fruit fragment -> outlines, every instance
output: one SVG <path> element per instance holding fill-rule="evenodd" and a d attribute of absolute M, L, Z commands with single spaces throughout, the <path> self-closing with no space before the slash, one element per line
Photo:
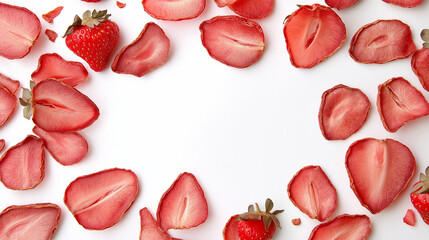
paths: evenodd
<path fill-rule="evenodd" d="M 322 96 L 322 99 L 319 111 L 319 125 L 323 135 L 328 140 L 341 140 L 346 139 L 361 128 L 367 118 L 371 105 L 366 95 L 360 90 L 356 88 L 352 88 L 340 84 L 324 92 Z"/>
<path fill-rule="evenodd" d="M 429 65 L 427 64 L 429 61 L 429 29 L 425 29 L 421 31 L 421 36 L 424 41 L 423 48 L 420 49 L 416 51 L 415 52 L 412 57 L 411 63 L 412 69 L 414 72 L 418 77 L 422 85 L 425 90 L 429 91 Z"/>
<path fill-rule="evenodd" d="M 13 113 L 17 102 L 17 97 L 14 95 L 7 89 L 1 85 L 0 86 L 0 126 L 4 125 Z"/>
<path fill-rule="evenodd" d="M 142 0 L 142 4 L 146 12 L 151 16 L 157 19 L 163 20 L 167 20 L 176 21 L 196 18 L 202 13 L 205 8 L 206 0 L 177 0 L 173 1 L 169 0 Z"/>
<path fill-rule="evenodd" d="M 45 32 L 45 34 L 51 42 L 55 42 L 57 37 L 58 37 L 58 35 L 55 31 L 48 29 L 46 29 Z"/>
<path fill-rule="evenodd" d="M 414 157 L 410 150 L 406 146 L 399 142 L 391 139 L 380 140 L 372 138 L 366 138 L 354 142 L 349 148 L 346 155 L 346 167 L 350 181 L 350 185 L 355 194 L 363 206 L 368 209 L 371 213 L 375 214 L 380 212 L 392 204 L 397 197 L 407 185 L 414 173 L 416 165 Z"/>
<path fill-rule="evenodd" d="M 23 141 L 11 147 L 4 153 L 0 159 L 0 179 L 7 188 L 15 190 L 25 190 L 35 188 L 43 180 L 45 173 L 45 159 L 44 144 L 41 139 L 31 135 L 28 135 Z"/>
<path fill-rule="evenodd" d="M 154 219 L 152 215 L 147 208 L 144 208 L 140 210 L 141 225 L 140 240 L 173 240 L 173 238 L 166 232 L 160 228 L 158 222 Z"/>
<path fill-rule="evenodd" d="M 265 43 L 264 34 L 259 24 L 253 21 L 238 16 L 229 16 L 218 16 L 200 23 L 201 38 L 203 46 L 205 47 L 211 57 L 229 66 L 240 68 L 245 68 L 255 63 L 260 59 L 265 47 Z"/>
<path fill-rule="evenodd" d="M 325 2 L 329 7 L 338 9 L 339 10 L 349 7 L 355 4 L 358 0 L 325 0 Z"/>
<path fill-rule="evenodd" d="M 299 218 L 295 218 L 291 220 L 292 224 L 296 226 L 301 224 L 301 219 Z"/>
<path fill-rule="evenodd" d="M 425 173 L 420 173 L 420 177 L 418 182 L 414 184 L 410 195 L 411 201 L 414 207 L 418 212 L 424 221 L 425 223 L 429 225 L 429 171 L 429 167 L 427 167 L 425 171 Z"/>
<path fill-rule="evenodd" d="M 228 4 L 228 7 L 237 14 L 245 18 L 258 19 L 264 18 L 265 17 L 269 15 L 274 5 L 274 0 L 236 0 Z"/>
<path fill-rule="evenodd" d="M 349 51 L 350 56 L 357 62 L 362 63 L 376 63 L 380 64 L 403 58 L 407 58 L 413 54 L 416 48 L 412 38 L 412 33 L 410 27 L 406 24 L 398 20 L 378 20 L 360 28 L 355 34 L 352 39 Z"/>
<path fill-rule="evenodd" d="M 298 68 L 310 68 L 323 61 L 337 51 L 341 46 L 346 37 L 346 29 L 344 24 L 341 19 L 331 8 L 317 4 L 307 5 L 302 6 L 288 17 L 284 25 L 283 31 L 287 47 L 292 65 Z"/>
<path fill-rule="evenodd" d="M 368 237 L 371 232 L 371 223 L 369 218 L 365 215 L 350 215 L 344 214 L 337 217 L 325 223 L 323 223 L 315 227 L 311 233 L 309 240 L 327 240 L 336 239 L 359 240 L 364 240 Z"/>
<path fill-rule="evenodd" d="M 383 0 L 384 2 L 396 5 L 403 7 L 405 7 L 410 8 L 418 6 L 423 3 L 424 0 Z"/>
<path fill-rule="evenodd" d="M 15 94 L 20 85 L 20 82 L 16 80 L 13 80 L 6 76 L 2 74 L 0 74 L 0 85 L 6 88 L 13 94 Z"/>
<path fill-rule="evenodd" d="M 218 7 L 224 7 L 230 5 L 236 1 L 238 0 L 215 0 L 215 4 L 216 3 Z"/>
<path fill-rule="evenodd" d="M 306 166 L 296 173 L 296 174 L 289 183 L 287 189 L 289 197 L 293 204 L 312 219 L 316 219 L 322 222 L 328 219 L 331 214 L 335 209 L 337 205 L 337 194 L 336 190 L 320 166 Z"/>
<path fill-rule="evenodd" d="M 238 214 L 231 217 L 226 224 L 223 230 L 223 239 L 226 240 L 239 240 L 238 229 L 238 221 L 236 220 L 239 215 Z"/>
<path fill-rule="evenodd" d="M 404 223 L 405 223 L 411 226 L 415 226 L 416 222 L 416 220 L 414 212 L 410 209 L 408 209 L 406 213 L 406 214 L 403 219 Z"/>
<path fill-rule="evenodd" d="M 131 74 L 140 77 L 160 66 L 166 61 L 170 47 L 170 41 L 161 28 L 156 24 L 152 22 L 148 22 L 145 26 L 136 40 L 135 40 L 130 44 L 121 49 L 121 50 L 116 56 L 111 67 L 113 72 L 120 73 Z"/>
<path fill-rule="evenodd" d="M 126 3 L 121 3 L 123 2 L 116 1 L 116 5 L 120 8 L 124 8 L 126 5 Z"/>
<path fill-rule="evenodd" d="M 165 230 L 172 229 L 186 229 L 200 225 L 206 221 L 208 214 L 208 206 L 202 189 L 194 175 L 190 173 L 184 172 L 178 176 L 178 177 L 167 191 L 163 195 L 160 200 L 157 211 L 157 219 L 160 225 L 161 229 Z"/>
<path fill-rule="evenodd" d="M 64 198 L 64 202 L 79 224 L 87 229 L 96 230 L 102 230 L 111 227 L 119 221 L 137 197 L 139 186 L 137 177 L 132 171 L 123 169 L 114 168 L 105 170 L 92 174 L 79 177 L 70 183 L 66 189 Z"/>
<path fill-rule="evenodd" d="M 397 77 L 389 80 L 382 84 L 378 88 L 377 105 L 381 120 L 386 130 L 390 132 L 395 132 L 402 126 L 409 121 L 425 116 L 429 114 L 429 104 L 424 97 L 421 92 L 414 87 L 406 80 L 401 77 Z"/>
<path fill-rule="evenodd" d="M 46 22 L 51 23 L 52 23 L 55 18 L 60 14 L 63 9 L 63 6 L 59 6 L 47 13 L 42 15 L 42 17 Z"/>

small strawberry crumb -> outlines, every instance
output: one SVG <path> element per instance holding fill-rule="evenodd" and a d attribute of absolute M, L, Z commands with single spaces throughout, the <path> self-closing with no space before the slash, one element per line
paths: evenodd
<path fill-rule="evenodd" d="M 45 33 L 49 39 L 50 41 L 55 42 L 55 41 L 58 36 L 58 35 L 55 31 L 48 29 L 47 30 L 46 28 Z"/>
<path fill-rule="evenodd" d="M 47 13 L 42 15 L 42 17 L 46 22 L 51 23 L 53 22 L 54 18 L 56 18 L 61 12 L 63 8 L 63 6 L 60 6 L 51 11 Z"/>
<path fill-rule="evenodd" d="M 296 226 L 301 224 L 301 219 L 299 218 L 295 218 L 293 219 L 292 220 L 292 224 Z"/>
<path fill-rule="evenodd" d="M 124 8 L 126 5 L 126 3 L 121 3 L 123 2 L 116 1 L 116 5 L 120 8 Z"/>
<path fill-rule="evenodd" d="M 406 214 L 403 219 L 404 223 L 405 223 L 411 226 L 415 226 L 416 220 L 414 212 L 410 209 L 408 209 Z"/>

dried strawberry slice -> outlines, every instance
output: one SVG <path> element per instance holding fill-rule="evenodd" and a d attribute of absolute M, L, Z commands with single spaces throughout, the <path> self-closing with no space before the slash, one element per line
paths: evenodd
<path fill-rule="evenodd" d="M 237 217 L 239 216 L 238 214 L 231 217 L 226 224 L 223 230 L 223 239 L 226 240 L 239 240 L 238 225 Z"/>
<path fill-rule="evenodd" d="M 414 214 L 413 210 L 409 209 L 408 209 L 405 216 L 404 215 L 403 222 L 411 226 L 415 226 L 416 222 L 415 214 Z"/>
<path fill-rule="evenodd" d="M 44 240 L 51 239 L 57 227 L 61 214 L 61 210 L 58 205 L 49 203 L 39 203 L 41 204 L 19 205 L 21 206 L 14 205 L 8 207 L 0 213 L 0 236 L 5 240 L 19 239 L 23 240 L 27 239 L 38 240 Z"/>
<path fill-rule="evenodd" d="M 416 164 L 414 157 L 410 150 L 404 145 L 397 141 L 391 139 L 381 140 L 370 138 L 366 138 L 354 142 L 349 148 L 346 155 L 346 167 L 350 180 L 350 185 L 355 194 L 363 206 L 368 209 L 371 213 L 375 214 L 380 212 L 392 204 L 396 198 L 406 186 L 413 175 L 415 170 Z"/>
<path fill-rule="evenodd" d="M 165 230 L 172 229 L 186 229 L 200 225 L 206 221 L 208 214 L 208 206 L 203 191 L 194 175 L 190 173 L 184 172 L 178 176 L 178 177 L 167 191 L 163 195 L 160 200 L 157 211 L 157 218 L 160 225 L 161 229 Z"/>
<path fill-rule="evenodd" d="M 148 14 L 157 19 L 163 20 L 167 20 L 176 21 L 190 19 L 198 17 L 202 13 L 205 8 L 206 0 L 177 0 L 173 1 L 169 0 L 142 0 L 142 2 L 144 9 Z"/>
<path fill-rule="evenodd" d="M 156 24 L 152 22 L 148 22 L 145 26 L 136 40 L 135 40 L 129 45 L 121 49 L 121 50 L 116 56 L 111 67 L 113 72 L 131 74 L 140 77 L 160 66 L 166 61 L 170 47 L 170 41 L 161 28 Z"/>
<path fill-rule="evenodd" d="M 245 68 L 255 63 L 260 59 L 265 47 L 265 40 L 263 31 L 259 24 L 253 21 L 237 16 L 219 16 L 202 22 L 200 26 L 202 44 L 207 50 L 211 57 L 229 66 L 240 68 Z"/>
<path fill-rule="evenodd" d="M 423 3 L 424 0 L 382 0 L 385 2 L 391 4 L 398 5 L 398 6 L 410 8 L 418 6 Z"/>
<path fill-rule="evenodd" d="M 63 6 L 59 6 L 47 13 L 42 15 L 42 17 L 46 22 L 51 23 L 52 23 L 55 18 L 60 14 L 63 9 Z"/>
<path fill-rule="evenodd" d="M 160 228 L 158 222 L 154 219 L 152 215 L 147 208 L 140 209 L 141 225 L 140 240 L 173 240 L 173 238 L 166 232 Z"/>
<path fill-rule="evenodd" d="M 117 1 L 116 0 L 116 5 L 120 8 L 122 9 L 123 8 L 126 6 L 126 3 L 121 2 Z"/>
<path fill-rule="evenodd" d="M 230 5 L 236 1 L 238 0 L 214 0 L 218 7 L 224 7 Z"/>
<path fill-rule="evenodd" d="M 338 9 L 339 10 L 349 7 L 355 4 L 358 0 L 325 0 L 325 2 L 329 7 Z"/>
<path fill-rule="evenodd" d="M 64 202 L 79 224 L 87 229 L 98 230 L 102 230 L 111 227 L 119 221 L 137 197 L 139 189 L 138 179 L 133 171 L 122 169 L 114 168 L 105 170 L 92 174 L 79 177 L 69 184 L 65 191 Z"/>
<path fill-rule="evenodd" d="M 317 4 L 312 5 L 306 5 L 302 6 L 288 17 L 284 25 L 283 31 L 287 47 L 292 65 L 298 68 L 310 68 L 323 61 L 337 51 L 341 46 L 346 37 L 346 29 L 344 24 L 341 19 L 331 8 Z"/>
<path fill-rule="evenodd" d="M 352 88 L 340 84 L 328 90 L 323 93 L 322 99 L 319 111 L 319 125 L 323 135 L 328 140 L 336 140 L 345 139 L 360 129 L 364 122 L 366 121 L 370 107 L 370 102 L 366 95 L 360 90 L 356 88 Z"/>
<path fill-rule="evenodd" d="M 45 159 L 44 144 L 41 139 L 31 135 L 29 135 L 24 140 L 8 149 L 0 159 L 0 179 L 7 188 L 15 190 L 25 190 L 35 188 L 43 180 L 45 173 Z"/>
<path fill-rule="evenodd" d="M 13 113 L 17 102 L 17 97 L 4 87 L 0 85 L 0 126 L 4 125 Z"/>
<path fill-rule="evenodd" d="M 45 32 L 45 34 L 51 42 L 55 42 L 58 36 L 58 35 L 55 31 L 48 29 L 46 29 Z"/>
<path fill-rule="evenodd" d="M 28 54 L 34 43 L 37 39 L 41 31 L 41 23 L 37 16 L 29 10 L 25 8 L 7 4 L 0 2 L 0 31 L 2 32 L 2 36 L 0 39 L 0 56 L 10 59 L 17 59 L 22 58 Z"/>
<path fill-rule="evenodd" d="M 229 3 L 228 7 L 237 14 L 245 18 L 258 19 L 264 18 L 270 14 L 274 5 L 274 0 L 236 0 L 230 3 Z"/>
<path fill-rule="evenodd" d="M 357 62 L 364 63 L 384 63 L 395 60 L 409 57 L 415 52 L 416 48 L 412 38 L 412 33 L 410 27 L 406 24 L 398 20 L 379 20 L 366 25 L 359 29 L 352 38 L 349 53 L 352 58 Z"/>
<path fill-rule="evenodd" d="M 368 237 L 371 232 L 371 223 L 369 218 L 365 215 L 353 215 L 343 214 L 329 221 L 330 222 L 323 223 L 315 227 L 311 233 L 309 240 L 327 240 L 336 239 L 359 240 L 364 240 Z"/>
<path fill-rule="evenodd" d="M 20 85 L 20 82 L 16 80 L 12 80 L 12 79 L 2 74 L 0 74 L 0 85 L 6 88 L 13 94 L 15 94 Z"/>
<path fill-rule="evenodd" d="M 408 121 L 416 119 L 429 114 L 429 104 L 424 97 L 421 92 L 414 87 L 406 80 L 401 77 L 393 78 L 378 86 L 378 91 L 377 104 L 379 113 L 384 127 L 390 132 L 395 132 Z"/>
<path fill-rule="evenodd" d="M 414 72 L 418 77 L 422 85 L 425 90 L 429 91 L 429 64 L 427 64 L 429 61 L 429 48 L 423 47 L 415 52 L 412 57 L 411 65 Z"/>
<path fill-rule="evenodd" d="M 296 173 L 296 174 L 288 184 L 288 194 L 292 203 L 311 218 L 316 219 L 322 222 L 329 218 L 330 214 L 334 211 L 337 205 L 337 194 L 336 190 L 320 166 L 306 166 Z"/>

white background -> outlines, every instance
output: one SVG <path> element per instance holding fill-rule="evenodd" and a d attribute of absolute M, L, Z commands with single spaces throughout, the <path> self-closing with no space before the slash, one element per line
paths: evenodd
<path fill-rule="evenodd" d="M 255 202 L 262 204 L 268 196 L 274 201 L 276 209 L 286 209 L 279 217 L 284 229 L 277 232 L 275 239 L 307 239 L 311 231 L 320 222 L 308 218 L 293 205 L 287 195 L 287 184 L 298 170 L 307 165 L 320 165 L 335 186 L 338 194 L 338 205 L 331 217 L 346 213 L 368 215 L 372 222 L 372 232 L 369 239 L 427 239 L 429 228 L 418 215 L 416 228 L 403 224 L 402 219 L 408 208 L 412 208 L 409 197 L 410 185 L 389 208 L 376 215 L 363 208 L 352 191 L 344 164 L 346 151 L 352 142 L 367 137 L 396 139 L 410 148 L 417 161 L 417 173 L 422 172 L 429 163 L 429 118 L 425 117 L 408 123 L 392 135 L 383 128 L 376 107 L 377 86 L 393 77 L 401 76 L 408 80 L 429 99 L 429 92 L 425 91 L 411 69 L 410 58 L 383 64 L 360 64 L 353 61 L 348 53 L 351 38 L 360 27 L 379 19 L 399 19 L 410 25 L 416 45 L 420 49 L 422 42 L 418 34 L 424 28 L 428 28 L 429 1 L 411 10 L 376 0 L 359 0 L 354 6 L 337 12 L 345 23 L 347 30 L 347 38 L 337 53 L 312 69 L 296 69 L 290 63 L 283 35 L 283 19 L 297 9 L 296 4 L 313 4 L 313 1 L 276 0 L 273 11 L 267 18 L 257 21 L 263 28 L 266 40 L 266 48 L 260 61 L 245 69 L 234 69 L 211 58 L 200 41 L 199 23 L 217 15 L 235 14 L 227 8 L 218 8 L 213 0 L 207 0 L 206 10 L 196 19 L 177 22 L 162 21 L 151 18 L 143 9 L 141 1 L 122 0 L 128 5 L 120 10 L 113 0 L 104 0 L 99 3 L 88 3 L 77 0 L 60 1 L 56 0 L 6 0 L 5 2 L 29 8 L 40 18 L 43 30 L 30 54 L 19 60 L 0 59 L 0 72 L 21 82 L 27 88 L 31 73 L 36 69 L 39 56 L 45 53 L 56 52 L 67 60 L 84 62 L 69 50 L 60 36 L 54 44 L 43 33 L 47 27 L 62 35 L 77 13 L 81 15 L 86 9 L 108 9 L 119 26 L 121 39 L 115 52 L 135 39 L 148 21 L 153 21 L 163 28 L 171 43 L 170 55 L 164 65 L 141 78 L 113 73 L 109 68 L 99 74 L 93 71 L 84 63 L 90 74 L 88 82 L 79 86 L 79 90 L 90 97 L 100 108 L 100 118 L 90 127 L 81 132 L 88 141 L 90 149 L 86 158 L 78 164 L 65 167 L 56 162 L 47 154 L 45 179 L 36 189 L 25 191 L 12 191 L 0 184 L 0 210 L 12 205 L 49 202 L 60 205 L 62 210 L 61 220 L 53 239 L 138 239 L 140 230 L 139 210 L 145 206 L 155 215 L 159 199 L 181 172 L 188 171 L 195 175 L 204 190 L 209 206 L 209 216 L 205 223 L 194 229 L 168 232 L 174 237 L 189 240 L 222 240 L 222 230 L 230 216 L 247 210 L 248 205 Z M 103 231 L 88 231 L 79 225 L 63 203 L 64 189 L 76 177 L 113 167 L 131 169 L 139 176 L 140 192 L 136 201 L 118 224 Z M 340 83 L 361 89 L 371 101 L 371 109 L 367 121 L 359 131 L 345 141 L 328 141 L 323 138 L 318 125 L 318 113 L 322 92 Z M 0 127 L 0 137 L 6 140 L 6 148 L 23 140 L 30 133 L 34 124 L 21 116 L 22 107 L 18 106 L 15 113 L 6 125 Z M 61 5 L 65 8 L 51 25 L 42 19 L 41 15 Z M 302 221 L 301 226 L 293 226 L 290 220 L 299 217 Z M 411 181 L 417 181 L 418 173 Z"/>

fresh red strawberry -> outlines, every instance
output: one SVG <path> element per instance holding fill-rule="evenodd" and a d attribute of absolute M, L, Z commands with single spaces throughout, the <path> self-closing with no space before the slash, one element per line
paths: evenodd
<path fill-rule="evenodd" d="M 173 239 L 168 233 L 161 229 L 158 222 L 154 219 L 152 215 L 147 208 L 140 209 L 141 225 L 140 240 L 173 240 Z"/>
<path fill-rule="evenodd" d="M 301 223 L 301 219 L 299 218 L 295 218 L 291 220 L 292 224 L 296 226 L 300 225 Z"/>
<path fill-rule="evenodd" d="M 17 97 L 14 95 L 7 89 L 1 85 L 0 86 L 0 126 L 4 125 L 13 113 L 17 102 Z"/>
<path fill-rule="evenodd" d="M 370 138 L 366 138 L 354 142 L 349 148 L 346 155 L 346 167 L 350 181 L 350 185 L 355 194 L 363 206 L 368 209 L 371 213 L 375 214 L 380 212 L 392 204 L 397 197 L 407 185 L 414 173 L 416 165 L 414 157 L 410 150 L 404 145 L 397 141 L 391 139 L 381 140 Z"/>
<path fill-rule="evenodd" d="M 288 17 L 284 25 L 283 31 L 287 47 L 292 65 L 298 68 L 310 68 L 323 61 L 337 51 L 341 46 L 346 37 L 346 29 L 344 24 L 341 19 L 331 8 L 317 4 L 312 5 L 306 5 L 302 6 Z"/>
<path fill-rule="evenodd" d="M 365 63 L 384 63 L 398 59 L 407 58 L 413 54 L 416 49 L 416 47 L 413 41 L 411 29 L 408 25 L 398 20 L 379 20 L 366 25 L 359 29 L 352 38 L 349 50 L 349 54 L 356 62 Z"/>
<path fill-rule="evenodd" d="M 418 50 L 413 54 L 411 64 L 412 68 L 414 72 L 418 77 L 424 89 L 428 90 L 429 92 L 429 64 L 427 64 L 429 61 L 429 29 L 424 29 L 421 33 L 421 38 L 425 41 L 422 48 Z"/>
<path fill-rule="evenodd" d="M 82 19 L 76 15 L 73 23 L 67 30 L 65 34 L 67 47 L 80 57 L 85 60 L 94 71 L 99 72 L 106 68 L 111 55 L 116 46 L 119 39 L 119 28 L 117 24 L 109 20 L 110 14 L 107 14 L 107 10 L 101 11 L 94 10 L 91 14 L 89 10 L 84 13 Z"/>
<path fill-rule="evenodd" d="M 0 152 L 4 149 L 5 145 L 5 140 L 4 139 L 0 139 Z"/>
<path fill-rule="evenodd" d="M 346 139 L 361 128 L 367 118 L 371 105 L 368 98 L 361 90 L 343 85 L 337 85 L 323 93 L 322 99 L 319 111 L 319 125 L 323 135 L 328 140 L 341 140 Z"/>
<path fill-rule="evenodd" d="M 167 20 L 176 21 L 196 18 L 205 10 L 206 0 L 177 0 L 173 1 L 169 0 L 141 0 L 145 11 L 151 16 L 157 19 L 163 20 Z"/>
<path fill-rule="evenodd" d="M 121 3 L 123 2 L 116 1 L 116 5 L 120 8 L 124 8 L 126 5 L 126 3 Z"/>
<path fill-rule="evenodd" d="M 418 6 L 423 3 L 424 0 L 383 0 L 384 2 L 396 5 L 403 7 L 405 7 L 410 8 Z"/>
<path fill-rule="evenodd" d="M 424 221 L 425 223 L 429 225 L 429 172 L 429 167 L 425 169 L 425 173 L 421 173 L 420 175 L 419 182 L 415 183 L 411 191 L 410 197 L 413 205 L 420 215 Z"/>
<path fill-rule="evenodd" d="M 55 42 L 58 36 L 58 35 L 55 31 L 48 29 L 46 29 L 45 32 L 45 34 L 51 42 Z"/>
<path fill-rule="evenodd" d="M 214 0 L 218 7 L 224 7 L 230 5 L 236 1 L 238 0 Z"/>
<path fill-rule="evenodd" d="M 416 220 L 414 212 L 410 209 L 408 209 L 406 214 L 403 219 L 404 223 L 405 223 L 411 226 L 415 226 L 416 222 Z"/>
<path fill-rule="evenodd" d="M 136 40 L 135 40 L 129 45 L 121 49 L 121 50 L 116 56 L 111 67 L 113 72 L 120 73 L 131 74 L 140 77 L 160 66 L 166 61 L 170 47 L 170 41 L 161 28 L 156 24 L 152 22 L 148 22 L 145 26 Z"/>
<path fill-rule="evenodd" d="M 37 69 L 31 74 L 32 81 L 36 84 L 44 80 L 50 79 L 54 79 L 73 87 L 77 85 L 87 81 L 88 77 L 88 72 L 85 68 L 80 62 L 68 61 L 64 59 L 59 55 L 55 53 L 51 53 L 49 54 L 44 54 L 40 56 Z"/>
<path fill-rule="evenodd" d="M 379 84 L 378 90 L 377 105 L 381 120 L 386 130 L 390 132 L 395 132 L 402 126 L 409 121 L 425 116 L 429 114 L 429 104 L 424 97 L 421 92 L 414 87 L 406 80 L 401 77 L 397 77 L 391 79 L 380 85 Z"/>
<path fill-rule="evenodd" d="M 110 227 L 118 222 L 129 208 L 136 198 L 139 191 L 139 186 L 137 177 L 133 171 L 122 169 L 114 168 L 105 170 L 92 174 L 79 177 L 69 184 L 65 191 L 64 202 L 79 224 L 87 229 L 96 230 L 102 230 Z"/>
<path fill-rule="evenodd" d="M 83 136 L 76 132 L 48 132 L 36 126 L 33 128 L 33 132 L 41 138 L 44 142 L 46 148 L 52 156 L 58 162 L 63 165 L 70 165 L 75 164 L 81 161 L 86 155 L 88 151 L 88 144 L 86 140 Z"/>
<path fill-rule="evenodd" d="M 178 177 L 167 191 L 163 195 L 160 200 L 157 211 L 157 219 L 160 225 L 161 229 L 165 230 L 172 229 L 186 229 L 200 225 L 206 221 L 208 214 L 208 206 L 202 189 L 194 175 L 190 173 L 184 172 L 178 176 Z"/>
<path fill-rule="evenodd" d="M 52 23 L 55 18 L 60 14 L 63 9 L 63 6 L 58 6 L 60 7 L 57 7 L 51 11 L 47 13 L 42 15 L 42 17 L 46 22 L 51 23 Z"/>
<path fill-rule="evenodd" d="M 358 0 L 325 0 L 325 2 L 329 7 L 338 9 L 339 10 L 349 7 L 355 4 Z"/>
<path fill-rule="evenodd" d="M 0 179 L 7 188 L 15 190 L 25 190 L 35 188 L 43 180 L 45 173 L 45 153 L 43 140 L 34 136 L 29 135 L 21 142 L 11 147 L 4 153 L 0 159 Z"/>
<path fill-rule="evenodd" d="M 292 203 L 311 218 L 316 219 L 322 222 L 329 218 L 331 214 L 335 209 L 337 205 L 337 194 L 336 190 L 320 166 L 306 166 L 296 173 L 296 174 L 289 183 L 287 189 L 289 197 Z"/>
<path fill-rule="evenodd" d="M 13 80 L 6 76 L 2 74 L 0 74 L 0 85 L 1 85 L 6 88 L 13 94 L 15 94 L 20 85 L 20 82 L 16 80 Z"/>
<path fill-rule="evenodd" d="M 265 40 L 263 31 L 259 24 L 253 21 L 237 16 L 219 16 L 202 22 L 200 26 L 202 44 L 206 49 L 211 57 L 229 66 L 240 68 L 245 68 L 255 63 L 260 59 L 265 47 Z"/>
<path fill-rule="evenodd" d="M 237 217 L 239 216 L 238 214 L 231 217 L 230 218 L 226 224 L 223 230 L 223 239 L 226 240 L 239 240 L 238 229 L 238 224 Z"/>
<path fill-rule="evenodd" d="M 58 205 L 49 203 L 39 203 L 41 204 L 19 205 L 21 206 L 14 205 L 8 207 L 0 213 L 0 235 L 2 240 L 47 240 L 51 239 L 57 227 L 61 214 L 61 210 Z"/>
<path fill-rule="evenodd" d="M 369 218 L 365 215 L 350 215 L 344 214 L 337 217 L 325 223 L 323 223 L 315 227 L 311 233 L 309 240 L 331 240 L 335 239 L 354 240 L 364 240 L 368 237 L 371 232 L 371 223 Z"/>
<path fill-rule="evenodd" d="M 17 59 L 22 58 L 28 54 L 34 43 L 38 38 L 41 31 L 41 25 L 40 21 L 36 15 L 28 9 L 3 3 L 0 2 L 0 30 L 2 33 L 0 40 L 0 56 L 10 59 Z"/>
<path fill-rule="evenodd" d="M 228 5 L 229 8 L 237 14 L 245 18 L 258 19 L 264 18 L 270 14 L 274 5 L 274 0 L 235 0 Z"/>

